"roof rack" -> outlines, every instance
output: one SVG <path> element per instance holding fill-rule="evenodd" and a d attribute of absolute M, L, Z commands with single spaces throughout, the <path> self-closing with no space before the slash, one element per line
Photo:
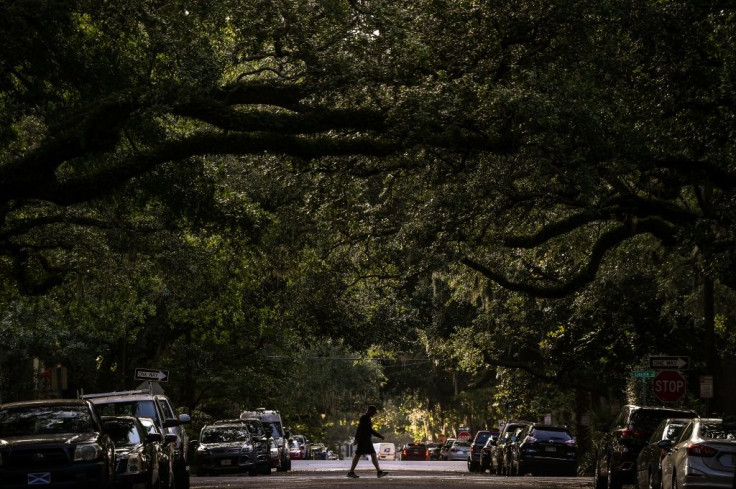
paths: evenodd
<path fill-rule="evenodd" d="M 121 396 L 141 394 L 151 394 L 151 390 L 130 390 L 126 391 L 112 392 L 104 393 L 86 394 L 80 393 L 79 397 L 83 399 L 91 399 L 103 397 L 116 396 Z"/>

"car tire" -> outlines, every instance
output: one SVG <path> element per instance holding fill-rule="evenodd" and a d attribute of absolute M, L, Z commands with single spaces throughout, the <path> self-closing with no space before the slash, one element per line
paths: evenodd
<path fill-rule="evenodd" d="M 479 471 L 479 465 L 477 462 L 473 462 L 470 460 L 467 461 L 468 470 L 471 472 L 475 472 Z"/>
<path fill-rule="evenodd" d="M 594 489 L 608 489 L 608 481 L 601 476 L 600 464 L 600 460 L 596 460 L 596 463 L 594 471 L 594 478 L 593 485 Z"/>
<path fill-rule="evenodd" d="M 623 487 L 621 476 L 616 471 L 612 470 L 610 460 L 609 461 L 608 466 L 607 489 L 622 489 L 622 485 Z"/>

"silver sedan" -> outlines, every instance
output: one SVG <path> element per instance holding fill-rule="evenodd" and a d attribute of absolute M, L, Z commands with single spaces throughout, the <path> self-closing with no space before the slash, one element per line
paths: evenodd
<path fill-rule="evenodd" d="M 469 441 L 455 441 L 448 451 L 447 454 L 447 461 L 461 461 L 466 462 L 470 456 L 471 442 Z"/>
<path fill-rule="evenodd" d="M 678 489 L 733 488 L 734 468 L 736 464 L 736 422 L 715 418 L 696 418 L 684 429 L 680 437 L 674 444 L 665 440 L 661 442 L 660 447 L 667 449 L 667 454 L 662 463 L 662 489 Z"/>

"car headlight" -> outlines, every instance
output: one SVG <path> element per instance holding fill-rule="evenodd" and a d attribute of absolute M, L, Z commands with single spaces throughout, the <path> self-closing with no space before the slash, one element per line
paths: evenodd
<path fill-rule="evenodd" d="M 252 451 L 252 447 L 249 445 L 245 445 L 241 447 L 241 453 L 248 453 Z"/>
<path fill-rule="evenodd" d="M 201 445 L 197 448 L 197 453 L 201 455 L 205 455 L 209 453 L 209 449 Z"/>
<path fill-rule="evenodd" d="M 142 469 L 142 460 L 138 454 L 131 454 L 128 459 L 127 463 L 127 467 L 126 471 L 133 474 L 140 473 Z"/>
<path fill-rule="evenodd" d="M 101 446 L 95 442 L 91 444 L 77 445 L 75 449 L 74 456 L 74 462 L 83 461 L 92 461 L 101 458 L 103 451 Z"/>

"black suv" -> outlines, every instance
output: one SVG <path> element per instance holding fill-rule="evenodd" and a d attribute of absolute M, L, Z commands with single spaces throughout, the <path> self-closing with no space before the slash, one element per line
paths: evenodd
<path fill-rule="evenodd" d="M 662 420 L 669 418 L 689 418 L 698 417 L 697 413 L 691 410 L 683 410 L 660 407 L 645 407 L 634 405 L 626 405 L 622 409 L 600 441 L 596 454 L 596 464 L 594 474 L 594 489 L 621 489 L 624 483 L 634 483 L 637 456 Z"/>
<path fill-rule="evenodd" d="M 486 442 L 491 436 L 491 432 L 486 430 L 479 430 L 475 435 L 471 447 L 467 462 L 469 472 L 475 472 L 480 470 L 480 462 L 481 452 Z"/>
<path fill-rule="evenodd" d="M 162 394 L 155 394 L 148 390 L 134 390 L 130 391 L 82 395 L 82 397 L 91 401 L 101 416 L 129 416 L 150 418 L 154 420 L 160 433 L 176 435 L 176 440 L 168 444 L 169 455 L 173 461 L 173 481 L 169 475 L 167 480 L 162 481 L 163 488 L 173 485 L 174 489 L 189 489 L 190 481 L 189 467 L 187 462 L 188 444 L 188 437 L 182 425 L 191 422 L 189 414 L 182 414 L 177 417 L 168 398 Z"/>
<path fill-rule="evenodd" d="M 576 442 L 566 426 L 556 426 L 534 423 L 523 429 L 518 435 L 516 440 L 510 444 L 508 466 L 510 475 L 520 476 L 529 473 L 536 475 L 547 473 L 555 473 L 567 476 L 577 476 L 577 463 Z"/>
<path fill-rule="evenodd" d="M 113 441 L 105 431 L 101 420 L 90 402 L 76 399 L 62 399 L 11 403 L 0 406 L 0 487 L 25 487 L 42 484 L 47 487 L 65 487 L 112 488 L 115 474 L 115 457 Z"/>

